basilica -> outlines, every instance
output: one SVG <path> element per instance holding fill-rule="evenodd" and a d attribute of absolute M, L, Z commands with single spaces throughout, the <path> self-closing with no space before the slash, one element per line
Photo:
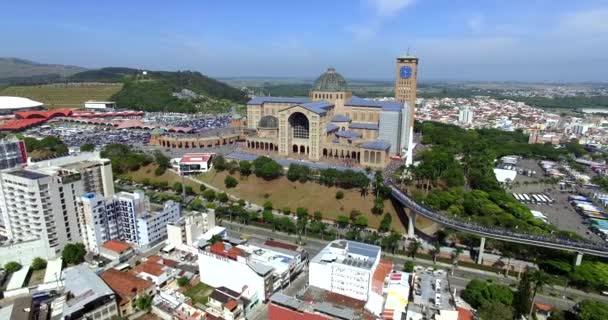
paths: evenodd
<path fill-rule="evenodd" d="M 247 149 L 260 150 L 271 156 L 276 155 L 288 158 L 305 159 L 314 161 L 335 160 L 345 160 L 362 167 L 383 168 L 391 157 L 407 158 L 412 147 L 413 118 L 415 103 L 417 58 L 409 56 L 397 58 L 395 93 L 397 98 L 393 101 L 375 101 L 354 96 L 348 89 L 347 81 L 334 68 L 330 68 L 315 80 L 308 97 L 254 97 L 247 104 L 247 128 L 250 133 L 246 139 Z"/>

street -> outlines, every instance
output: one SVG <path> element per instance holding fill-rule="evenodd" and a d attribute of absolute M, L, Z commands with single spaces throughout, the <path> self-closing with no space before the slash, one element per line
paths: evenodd
<path fill-rule="evenodd" d="M 571 288 L 566 288 L 565 293 L 566 299 L 562 298 L 564 294 L 564 288 L 559 286 L 545 286 L 544 290 L 537 295 L 536 301 L 543 303 L 550 304 L 563 309 L 568 309 L 581 300 L 588 298 L 608 302 L 608 297 Z M 465 288 L 467 283 L 473 279 L 491 280 L 493 282 L 512 286 L 514 288 L 519 280 L 512 276 L 508 277 L 491 272 L 459 266 L 454 269 L 453 274 L 450 272 L 449 280 L 451 285 L 459 291 Z M 221 222 L 228 230 L 230 236 L 246 238 L 256 238 L 261 240 L 265 240 L 269 238 L 293 243 L 297 243 L 297 236 L 293 235 L 289 235 L 258 227 L 240 224 L 227 221 Z M 317 239 L 302 236 L 303 246 L 308 252 L 311 258 L 315 255 L 328 243 Z M 426 267 L 436 267 L 445 269 L 451 271 L 452 265 L 439 262 L 434 264 L 432 260 L 428 260 L 417 258 L 413 260 L 417 264 Z M 401 266 L 408 260 L 412 260 L 411 258 L 389 254 L 384 254 L 383 258 L 389 258 L 394 262 L 397 270 Z M 298 292 L 299 288 L 286 289 L 286 293 L 290 294 L 294 294 Z M 304 271 L 294 282 L 300 280 L 304 274 Z"/>

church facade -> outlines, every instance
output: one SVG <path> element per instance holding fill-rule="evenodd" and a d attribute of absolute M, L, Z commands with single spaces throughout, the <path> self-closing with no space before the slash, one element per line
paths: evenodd
<path fill-rule="evenodd" d="M 247 127 L 251 133 L 246 137 L 247 148 L 288 158 L 308 159 L 313 161 L 334 160 L 346 160 L 360 166 L 380 168 L 386 165 L 392 155 L 404 157 L 411 148 L 411 142 L 415 97 L 415 82 L 417 60 L 404 71 L 403 59 L 398 57 L 397 79 L 396 92 L 411 92 L 413 83 L 414 99 L 410 95 L 394 101 L 374 101 L 355 96 L 349 91 L 345 79 L 331 67 L 315 81 L 308 97 L 254 97 L 247 104 Z M 400 81 L 405 77 L 414 81 L 401 81 L 402 85 L 410 86 L 407 90 L 400 88 Z"/>

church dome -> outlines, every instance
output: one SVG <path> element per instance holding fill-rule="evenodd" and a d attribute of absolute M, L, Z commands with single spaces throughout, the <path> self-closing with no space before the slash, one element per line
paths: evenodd
<path fill-rule="evenodd" d="M 274 128 L 278 128 L 278 120 L 276 117 L 269 115 L 268 115 L 261 118 L 258 124 L 258 128 L 270 129 Z"/>
<path fill-rule="evenodd" d="M 334 68 L 330 67 L 327 71 L 317 78 L 314 83 L 312 90 L 315 91 L 328 91 L 326 92 L 347 91 L 347 85 L 346 81 L 343 76 L 336 72 Z"/>

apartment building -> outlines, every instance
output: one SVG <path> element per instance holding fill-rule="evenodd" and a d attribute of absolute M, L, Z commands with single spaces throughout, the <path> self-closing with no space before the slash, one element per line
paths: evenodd
<path fill-rule="evenodd" d="M 18 250 L 19 243 L 26 243 L 39 238 L 44 247 L 40 249 L 48 258 L 61 250 L 65 244 L 82 240 L 79 228 L 79 222 L 76 209 L 76 198 L 88 192 L 93 191 L 105 194 L 113 194 L 114 190 L 110 160 L 100 158 L 99 153 L 83 153 L 76 156 L 68 156 L 42 161 L 28 163 L 27 168 L 17 167 L 3 170 L 0 174 L 0 210 L 6 234 L 11 247 L 0 246 L 0 252 Z"/>
<path fill-rule="evenodd" d="M 167 224 L 167 229 L 168 245 L 178 248 L 184 246 L 193 246 L 199 237 L 208 231 L 215 227 L 215 212 L 209 209 L 204 212 L 193 212 L 180 218 L 179 220 Z"/>
<path fill-rule="evenodd" d="M 381 249 L 379 246 L 344 240 L 336 240 L 331 242 L 316 255 L 311 261 L 309 265 L 309 281 L 310 285 L 332 292 L 347 296 L 362 301 L 367 301 L 372 287 L 373 275 L 380 261 Z"/>
<path fill-rule="evenodd" d="M 0 173 L 0 209 L 5 223 L 7 236 L 13 243 L 17 243 L 42 238 L 55 252 L 59 252 L 67 243 L 81 240 L 79 232 L 75 203 L 76 196 L 84 192 L 79 173 L 71 170 L 66 170 L 59 168 L 47 168 L 50 170 L 33 170 L 17 168 Z"/>
<path fill-rule="evenodd" d="M 198 251 L 200 273 L 200 281 L 216 288 L 221 287 L 225 287 L 231 290 L 238 292 L 248 299 L 248 305 L 245 305 L 246 312 L 256 305 L 261 303 L 269 298 L 273 291 L 273 268 L 256 261 L 250 258 L 250 254 L 236 247 L 224 242 L 218 242 L 210 246 L 207 250 Z"/>
<path fill-rule="evenodd" d="M 65 282 L 65 294 L 62 312 L 62 319 L 70 320 L 73 319 L 92 319 L 107 320 L 117 318 L 119 315 L 116 296 L 110 287 L 92 270 L 85 265 L 80 265 L 64 270 Z"/>
<path fill-rule="evenodd" d="M 132 193 L 122 192 L 116 194 L 109 198 L 105 198 L 98 194 L 86 194 L 77 199 L 78 215 L 81 222 L 80 229 L 83 236 L 83 242 L 88 251 L 98 253 L 103 243 L 115 239 L 121 240 L 141 247 L 145 247 L 167 237 L 167 224 L 176 222 L 180 217 L 180 204 L 169 200 L 162 206 L 152 206 L 143 191 L 138 190 Z"/>

